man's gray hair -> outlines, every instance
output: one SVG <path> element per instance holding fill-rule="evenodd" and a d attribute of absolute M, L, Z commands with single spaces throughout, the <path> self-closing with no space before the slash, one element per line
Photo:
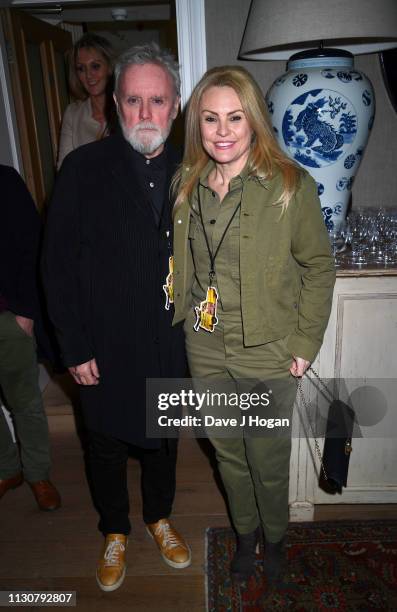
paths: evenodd
<path fill-rule="evenodd" d="M 154 41 L 147 44 L 134 46 L 127 50 L 120 56 L 116 62 L 114 70 L 114 89 L 117 96 L 120 79 L 125 70 L 130 66 L 135 65 L 156 64 L 161 66 L 167 70 L 173 81 L 176 95 L 180 96 L 180 83 L 179 66 L 174 57 L 168 50 L 161 49 Z"/>

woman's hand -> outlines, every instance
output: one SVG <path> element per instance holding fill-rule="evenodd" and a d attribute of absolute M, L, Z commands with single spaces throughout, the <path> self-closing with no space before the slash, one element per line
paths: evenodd
<path fill-rule="evenodd" d="M 293 361 L 290 369 L 290 373 L 295 377 L 302 377 L 306 371 L 310 366 L 310 362 L 300 357 L 293 357 Z"/>
<path fill-rule="evenodd" d="M 91 360 L 82 364 L 68 368 L 74 379 L 77 383 L 84 386 L 95 385 L 99 384 L 99 380 L 100 374 L 95 359 L 91 359 Z"/>

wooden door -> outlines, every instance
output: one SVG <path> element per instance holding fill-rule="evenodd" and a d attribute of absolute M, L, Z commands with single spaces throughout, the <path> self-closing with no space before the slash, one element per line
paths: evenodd
<path fill-rule="evenodd" d="M 59 134 L 62 116 L 68 102 L 68 94 L 65 53 L 72 45 L 72 39 L 69 33 L 30 16 L 22 11 L 12 9 L 2 11 L 2 15 L 7 42 L 12 83 L 22 154 L 25 180 L 40 210 L 42 210 L 51 195 L 55 177 Z"/>

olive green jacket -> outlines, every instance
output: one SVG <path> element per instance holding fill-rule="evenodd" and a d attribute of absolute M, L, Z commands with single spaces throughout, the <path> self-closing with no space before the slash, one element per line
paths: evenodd
<path fill-rule="evenodd" d="M 334 263 L 317 193 L 316 184 L 307 172 L 303 172 L 299 186 L 285 213 L 281 215 L 281 205 L 275 204 L 282 192 L 281 174 L 277 174 L 269 181 L 250 176 L 245 178 L 243 187 L 240 218 L 240 258 L 241 306 L 244 340 L 245 346 L 254 346 L 270 342 L 288 336 L 287 343 L 292 355 L 313 361 L 320 348 L 330 313 L 335 275 Z M 177 210 L 174 220 L 174 289 L 175 309 L 174 324 L 183 320 L 192 304 L 191 288 L 194 270 L 189 241 L 190 204 L 186 200 Z"/>

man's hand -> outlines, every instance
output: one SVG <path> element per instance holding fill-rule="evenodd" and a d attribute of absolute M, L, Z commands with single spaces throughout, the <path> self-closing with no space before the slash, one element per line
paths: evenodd
<path fill-rule="evenodd" d="M 86 386 L 99 384 L 99 380 L 100 376 L 98 368 L 95 359 L 91 359 L 91 360 L 82 364 L 68 368 L 76 383 Z"/>
<path fill-rule="evenodd" d="M 33 335 L 33 330 L 34 322 L 32 319 L 24 317 L 19 315 L 15 315 L 15 317 L 16 321 L 19 326 L 28 336 L 32 337 Z"/>
<path fill-rule="evenodd" d="M 310 362 L 302 358 L 298 357 L 293 357 L 293 361 L 290 369 L 290 373 L 295 377 L 302 377 L 306 371 L 310 366 Z"/>

